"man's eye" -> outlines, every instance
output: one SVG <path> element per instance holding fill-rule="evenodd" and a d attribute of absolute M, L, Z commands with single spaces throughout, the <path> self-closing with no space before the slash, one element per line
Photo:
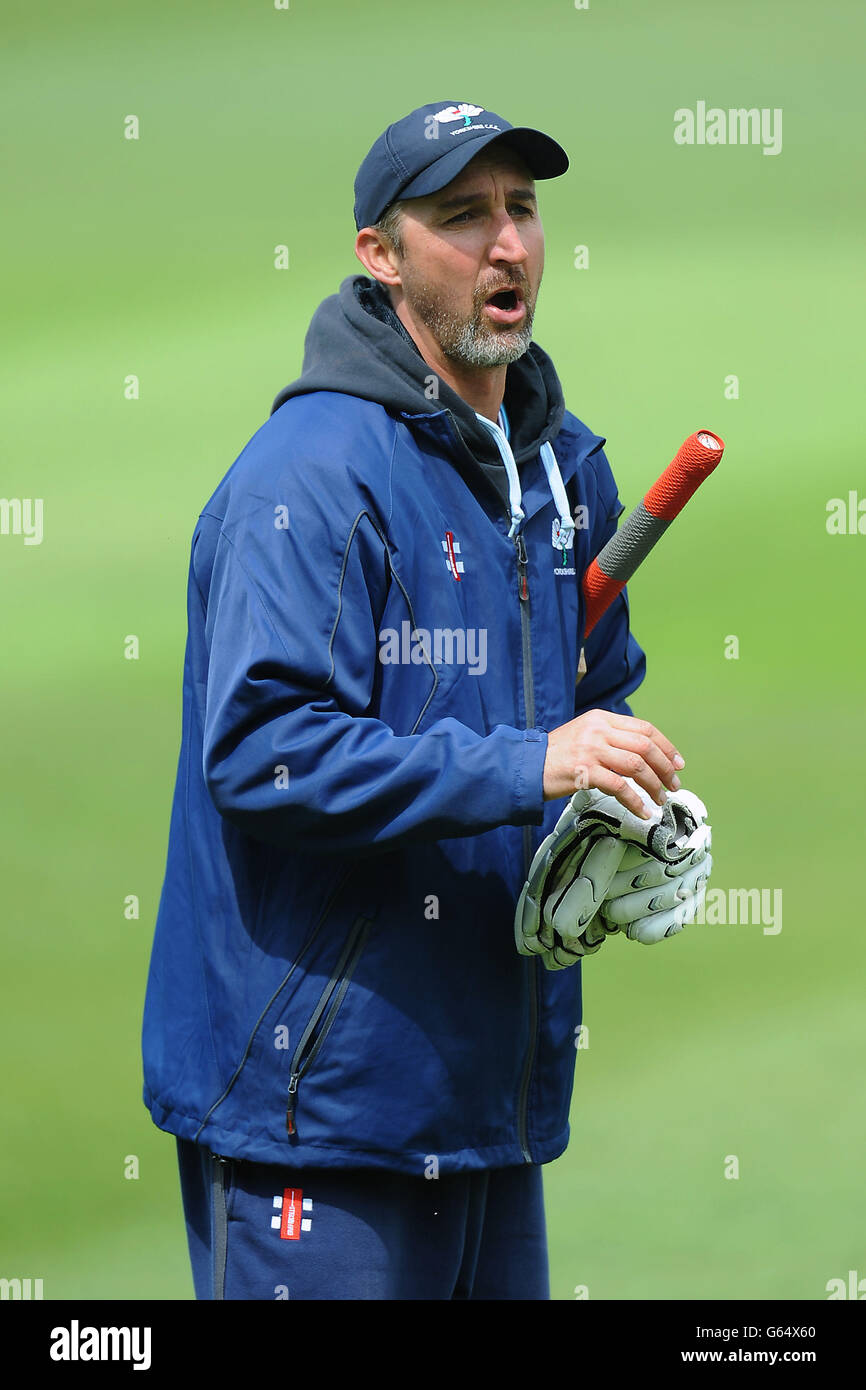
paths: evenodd
<path fill-rule="evenodd" d="M 460 225 L 466 219 L 470 219 L 476 215 L 474 210 L 469 209 L 455 215 L 448 219 L 445 225 Z M 518 204 L 511 206 L 510 211 L 511 215 L 525 216 L 534 217 L 534 209 L 523 205 Z"/>

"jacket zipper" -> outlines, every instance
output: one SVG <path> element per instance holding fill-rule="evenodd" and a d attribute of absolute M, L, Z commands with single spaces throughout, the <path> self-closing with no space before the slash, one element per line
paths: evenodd
<path fill-rule="evenodd" d="M 524 699 L 528 729 L 534 727 L 535 715 L 530 618 L 530 607 L 527 570 L 527 556 L 523 532 L 519 531 L 515 538 L 521 623 L 523 680 Z M 529 1016 L 530 1040 L 522 1074 L 518 1104 L 518 1133 L 524 1159 L 528 1164 L 532 1162 L 528 1139 L 528 1095 L 537 1044 L 538 1011 L 538 988 L 537 961 L 534 955 L 528 960 Z M 523 826 L 524 876 L 528 876 L 532 855 L 531 827 Z"/>
<path fill-rule="evenodd" d="M 528 1095 L 537 1044 L 538 1017 L 539 1013 L 537 961 L 533 955 L 527 962 L 527 973 L 529 988 L 529 1013 L 530 1043 L 524 1063 L 518 1101 L 518 1133 L 524 1161 L 529 1163 L 533 1162 L 528 1143 Z M 520 604 L 523 669 L 523 689 L 528 729 L 535 726 L 535 711 L 531 656 L 531 634 L 529 620 L 529 597 L 525 541 L 521 530 L 514 538 L 517 559 L 518 589 Z M 525 825 L 523 829 L 524 877 L 528 876 L 532 855 L 531 827 Z M 507 528 L 511 523 L 511 511 L 505 506 L 503 512 Z M 452 420 L 458 440 L 462 439 L 456 423 Z"/>
<path fill-rule="evenodd" d="M 287 1101 L 286 1120 L 287 1135 L 292 1138 L 297 1132 L 295 1116 L 299 1082 L 312 1065 L 335 1021 L 368 936 L 372 922 L 371 917 L 360 917 L 355 921 L 331 976 L 319 999 L 303 1033 L 292 1059 Z M 324 1014 L 324 1022 L 318 1028 Z"/>

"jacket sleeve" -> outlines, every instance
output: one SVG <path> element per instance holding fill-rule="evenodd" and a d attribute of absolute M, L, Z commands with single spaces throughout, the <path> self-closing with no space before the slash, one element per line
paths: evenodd
<path fill-rule="evenodd" d="M 340 502 L 322 485 L 287 531 L 274 528 L 272 504 L 263 502 L 229 525 L 225 520 L 211 543 L 213 561 L 206 598 L 207 675 L 202 768 L 212 801 L 224 818 L 246 834 L 276 846 L 320 852 L 386 852 L 409 842 L 478 834 L 503 824 L 542 824 L 544 811 L 543 772 L 547 734 L 500 725 L 484 736 L 448 716 L 417 733 L 398 733 L 374 714 L 379 620 L 387 574 L 385 545 L 369 514 L 340 515 Z"/>
<path fill-rule="evenodd" d="M 626 586 L 602 616 L 584 643 L 584 654 L 587 670 L 575 689 L 575 716 L 594 708 L 604 709 L 617 714 L 632 715 L 632 710 L 625 699 L 643 682 L 646 672 L 646 655 L 630 632 L 628 599 Z M 611 468 L 600 446 L 585 460 L 588 468 L 585 484 L 590 517 L 594 520 L 589 557 L 590 562 L 616 532 L 619 517 L 625 509 L 620 500 Z"/>

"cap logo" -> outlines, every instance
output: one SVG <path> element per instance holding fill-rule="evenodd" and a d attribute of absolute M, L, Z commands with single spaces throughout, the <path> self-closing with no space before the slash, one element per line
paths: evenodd
<path fill-rule="evenodd" d="M 471 118 L 482 113 L 483 109 L 468 103 L 460 103 L 459 105 L 445 108 L 435 114 L 434 119 L 442 123 L 456 121 L 464 118 L 464 126 L 470 126 Z"/>

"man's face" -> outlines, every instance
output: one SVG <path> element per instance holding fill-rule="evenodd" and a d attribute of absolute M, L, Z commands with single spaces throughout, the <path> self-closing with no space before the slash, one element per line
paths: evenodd
<path fill-rule="evenodd" d="M 425 326 L 446 357 L 467 367 L 501 367 L 519 358 L 529 346 L 535 305 L 543 271 L 544 241 L 534 193 L 534 182 L 522 160 L 510 150 L 482 151 L 451 183 L 435 194 L 406 201 L 401 227 L 404 254 L 398 265 L 404 302 L 414 321 Z"/>

